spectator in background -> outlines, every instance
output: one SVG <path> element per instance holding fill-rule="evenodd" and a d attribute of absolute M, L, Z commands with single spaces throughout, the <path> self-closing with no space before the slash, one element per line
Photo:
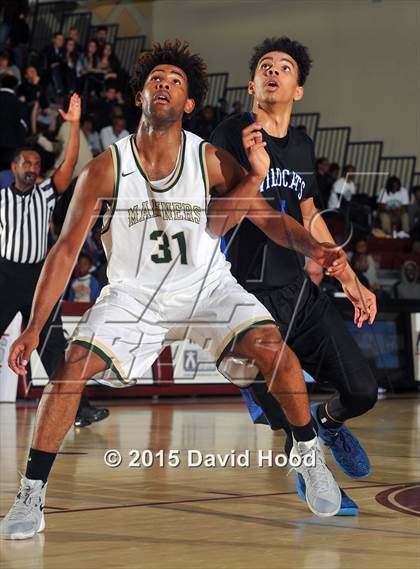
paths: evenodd
<path fill-rule="evenodd" d="M 7 187 L 14 183 L 15 179 L 14 175 L 10 167 L 8 169 L 0 170 L 0 188 Z"/>
<path fill-rule="evenodd" d="M 74 177 L 78 177 L 85 166 L 93 158 L 93 154 L 83 130 L 82 128 L 80 132 L 79 154 L 74 169 Z M 59 128 L 56 138 L 56 152 L 58 149 L 58 155 L 56 158 L 54 168 L 57 168 L 63 160 L 65 155 L 70 136 L 70 125 L 68 121 L 64 121 Z"/>
<path fill-rule="evenodd" d="M 74 302 L 95 302 L 98 296 L 100 291 L 98 282 L 91 272 L 93 268 L 93 263 L 89 254 L 82 252 L 79 256 L 76 269 L 79 276 L 72 279 L 69 287 L 68 300 Z"/>
<path fill-rule="evenodd" d="M 63 65 L 65 64 L 64 37 L 62 33 L 58 32 L 55 33 L 51 44 L 45 47 L 42 53 L 44 63 L 44 67 L 49 76 L 52 81 L 58 95 L 62 95 L 64 92 L 64 86 L 62 73 Z"/>
<path fill-rule="evenodd" d="M 354 252 L 349 254 L 349 262 L 353 267 L 353 260 L 357 265 L 357 270 L 355 267 L 355 272 L 361 271 L 363 277 L 368 281 L 370 290 L 374 291 L 378 289 L 379 285 L 377 273 L 376 264 L 372 256 L 368 254 L 368 244 L 366 238 L 359 238 L 355 243 Z"/>
<path fill-rule="evenodd" d="M 9 39 L 12 22 L 15 15 L 16 8 L 15 6 L 16 2 L 12 0 L 4 0 L 0 6 L 0 48 L 3 48 L 5 46 Z"/>
<path fill-rule="evenodd" d="M 326 209 L 328 204 L 331 190 L 331 185 L 330 180 L 328 176 L 329 162 L 326 157 L 322 157 L 317 159 L 315 164 L 316 174 L 316 180 L 319 192 L 317 197 L 318 199 L 316 203 L 317 207 L 321 210 Z"/>
<path fill-rule="evenodd" d="M 225 98 L 221 97 L 218 101 L 218 106 L 216 109 L 215 115 L 215 119 L 217 124 L 221 122 L 226 118 L 230 115 L 229 114 L 228 110 L 229 106 L 228 102 Z"/>
<path fill-rule="evenodd" d="M 192 128 L 193 132 L 205 140 L 209 140 L 210 135 L 213 131 L 216 125 L 216 121 L 214 108 L 210 105 L 206 105 L 199 113 L 193 122 Z"/>
<path fill-rule="evenodd" d="M 10 33 L 10 43 L 12 48 L 14 60 L 17 67 L 22 68 L 26 62 L 27 58 L 30 30 L 26 21 L 27 9 L 26 3 L 21 3 L 22 5 L 18 7 L 12 22 Z"/>
<path fill-rule="evenodd" d="M 300 124 L 295 127 L 296 129 L 297 130 L 302 133 L 307 135 L 307 128 L 304 124 Z"/>
<path fill-rule="evenodd" d="M 83 50 L 83 49 L 79 41 L 79 33 L 77 28 L 72 26 L 69 30 L 68 34 L 68 38 L 73 40 L 75 45 L 75 50 L 77 54 L 78 58 L 79 57 Z"/>
<path fill-rule="evenodd" d="M 96 29 L 95 36 L 95 40 L 99 49 L 103 47 L 107 41 L 108 29 L 106 26 L 101 26 Z"/>
<path fill-rule="evenodd" d="M 6 50 L 0 51 L 0 79 L 5 75 L 11 75 L 15 76 L 17 80 L 17 84 L 21 84 L 21 73 L 18 67 L 12 63 L 10 52 Z"/>
<path fill-rule="evenodd" d="M 416 229 L 420 229 L 420 186 L 414 186 L 411 190 L 411 194 L 414 201 L 408 206 L 408 210 L 409 222 L 410 232 Z"/>
<path fill-rule="evenodd" d="M 398 299 L 407 299 L 420 300 L 419 268 L 416 262 L 408 259 L 402 266 L 400 276 L 400 281 L 393 286 L 393 296 Z"/>
<path fill-rule="evenodd" d="M 5 170 L 9 169 L 14 152 L 17 148 L 24 145 L 28 124 L 27 112 L 23 103 L 18 98 L 16 94 L 17 86 L 17 78 L 13 75 L 6 75 L 1 78 L 0 89 L 0 170 Z"/>
<path fill-rule="evenodd" d="M 354 182 L 355 174 L 355 167 L 351 165 L 345 165 L 342 172 L 342 176 L 333 184 L 328 203 L 328 209 L 338 209 L 342 205 L 351 201 L 352 197 L 356 192 L 356 187 Z"/>
<path fill-rule="evenodd" d="M 102 83 L 98 66 L 98 46 L 95 40 L 90 40 L 87 45 L 84 53 L 80 56 L 76 65 L 76 73 L 80 83 L 80 89 L 85 95 L 90 94 L 93 89 L 98 95 L 102 87 Z"/>
<path fill-rule="evenodd" d="M 93 124 L 91 118 L 85 117 L 81 122 L 81 129 L 86 138 L 91 151 L 94 156 L 98 155 L 101 151 L 101 147 L 99 133 L 93 129 Z"/>
<path fill-rule="evenodd" d="M 102 128 L 100 132 L 100 139 L 102 150 L 106 149 L 112 144 L 125 137 L 129 135 L 128 131 L 126 129 L 126 122 L 124 118 L 119 117 L 115 117 L 112 122 L 113 125 Z"/>
<path fill-rule="evenodd" d="M 242 113 L 242 103 L 238 100 L 234 102 L 232 106 L 233 111 L 232 111 L 231 115 L 234 115 Z"/>
<path fill-rule="evenodd" d="M 106 42 L 100 49 L 98 67 L 103 76 L 103 82 L 112 79 L 117 81 L 120 68 L 120 64 L 117 57 L 114 52 L 112 43 Z"/>
<path fill-rule="evenodd" d="M 40 76 L 36 67 L 32 66 L 28 66 L 24 71 L 24 78 L 21 84 L 18 89 L 18 95 L 21 100 L 31 106 L 35 101 L 39 100 L 43 97 L 45 97 L 46 87 Z"/>
<path fill-rule="evenodd" d="M 63 75 L 65 88 L 67 93 L 75 91 L 76 89 L 77 78 L 76 73 L 76 67 L 78 58 L 78 54 L 76 48 L 76 43 L 72 38 L 68 38 L 65 40 L 64 53 Z"/>
<path fill-rule="evenodd" d="M 382 229 L 389 235 L 394 236 L 394 230 L 402 229 L 406 234 L 407 238 L 410 230 L 408 213 L 409 197 L 408 192 L 406 188 L 402 187 L 400 179 L 395 176 L 390 176 L 387 181 L 385 187 L 380 193 L 377 201 L 378 205 Z"/>
<path fill-rule="evenodd" d="M 28 114 L 30 117 L 30 130 L 32 134 L 36 134 L 38 129 L 38 119 L 45 125 L 49 125 L 52 121 L 54 113 L 50 106 L 50 102 L 47 92 L 48 86 L 41 78 L 37 70 L 34 66 L 28 66 L 25 70 L 24 75 L 24 79 L 18 90 L 18 95 L 20 100 L 27 104 Z"/>
<path fill-rule="evenodd" d="M 338 163 L 331 162 L 333 163 L 330 163 L 327 175 L 330 185 L 331 189 L 332 188 L 335 182 L 339 179 L 340 167 Z"/>
<path fill-rule="evenodd" d="M 94 119 L 94 126 L 99 130 L 106 126 L 109 126 L 111 118 L 114 114 L 116 109 L 123 101 L 121 95 L 117 89 L 117 85 L 115 81 L 110 81 L 106 83 L 104 95 L 93 101 L 90 107 L 90 114 Z"/>

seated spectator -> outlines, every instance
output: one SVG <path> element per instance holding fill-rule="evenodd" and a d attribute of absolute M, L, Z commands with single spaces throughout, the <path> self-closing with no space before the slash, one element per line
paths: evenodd
<path fill-rule="evenodd" d="M 85 52 L 82 53 L 79 58 L 76 65 L 76 72 L 80 85 L 80 89 L 85 95 L 89 94 L 93 91 L 98 95 L 102 88 L 102 81 L 101 74 L 98 67 L 98 46 L 95 40 L 90 40 L 87 45 Z"/>
<path fill-rule="evenodd" d="M 76 68 L 78 58 L 78 54 L 76 48 L 76 43 L 72 38 L 65 39 L 64 54 L 63 75 L 65 87 L 67 93 L 72 92 L 76 90 L 77 83 Z"/>
<path fill-rule="evenodd" d="M 116 107 L 120 105 L 123 101 L 120 93 L 117 88 L 117 83 L 113 81 L 106 82 L 104 95 L 93 101 L 89 108 L 89 113 L 94 120 L 94 127 L 99 130 L 110 124 L 110 119 L 114 114 Z"/>
<path fill-rule="evenodd" d="M 20 99 L 21 100 L 31 106 L 38 100 L 43 108 L 50 105 L 47 104 L 46 91 L 47 87 L 46 83 L 41 78 L 35 66 L 28 66 L 24 71 L 24 78 L 17 92 Z"/>
<path fill-rule="evenodd" d="M 59 32 L 54 34 L 51 44 L 47 45 L 42 52 L 43 60 L 43 66 L 49 78 L 53 83 L 57 94 L 60 95 L 64 94 L 64 86 L 62 72 L 65 62 L 64 41 L 64 37 L 62 33 Z"/>
<path fill-rule="evenodd" d="M 84 118 L 81 122 L 81 128 L 87 140 L 89 146 L 93 155 L 94 156 L 98 155 L 101 151 L 101 147 L 99 133 L 93 129 L 93 124 L 91 118 Z"/>
<path fill-rule="evenodd" d="M 11 169 L 9 168 L 10 169 L 0 170 L 0 188 L 2 188 L 10 186 L 15 180 L 14 174 L 13 173 Z"/>
<path fill-rule="evenodd" d="M 238 100 L 233 103 L 232 108 L 233 109 L 231 115 L 234 115 L 242 113 L 242 103 Z"/>
<path fill-rule="evenodd" d="M 372 256 L 368 254 L 368 244 L 366 238 L 360 238 L 356 241 L 354 253 L 349 253 L 349 262 L 353 267 L 353 260 L 357 267 L 356 272 L 361 272 L 370 285 L 367 287 L 374 291 L 379 288 L 376 264 Z"/>
<path fill-rule="evenodd" d="M 100 132 L 100 139 L 102 150 L 104 150 L 112 144 L 125 137 L 129 135 L 128 131 L 126 129 L 126 122 L 124 118 L 116 117 L 112 120 L 112 125 L 102 128 Z"/>
<path fill-rule="evenodd" d="M 59 128 L 55 139 L 56 143 L 55 148 L 57 155 L 55 162 L 54 169 L 58 167 L 63 161 L 66 147 L 67 147 L 70 135 L 70 124 L 68 121 L 64 121 Z M 81 172 L 88 162 L 92 160 L 93 154 L 83 130 L 80 133 L 79 151 L 78 158 L 74 169 L 73 176 L 75 177 L 79 176 Z"/>
<path fill-rule="evenodd" d="M 413 196 L 414 202 L 408 206 L 408 210 L 410 233 L 414 230 L 420 230 L 420 186 L 414 186 L 411 190 L 411 195 Z"/>
<path fill-rule="evenodd" d="M 223 121 L 223 120 L 229 116 L 229 114 L 228 110 L 229 106 L 228 102 L 225 98 L 221 97 L 218 101 L 218 106 L 216 109 L 215 116 L 216 124 L 218 124 Z"/>
<path fill-rule="evenodd" d="M 295 129 L 302 133 L 307 135 L 307 129 L 306 125 L 302 124 L 298 125 L 296 125 Z"/>
<path fill-rule="evenodd" d="M 117 80 L 120 69 L 120 64 L 117 57 L 114 52 L 112 43 L 106 42 L 100 50 L 98 67 L 103 76 L 103 80 L 106 81 L 112 79 Z"/>
<path fill-rule="evenodd" d="M 328 176 L 329 161 L 326 157 L 322 157 L 317 159 L 315 164 L 316 172 L 316 179 L 319 193 L 315 202 L 317 206 L 320 210 L 326 209 L 329 202 L 329 198 L 331 190 L 331 184 L 330 180 Z"/>
<path fill-rule="evenodd" d="M 409 200 L 408 192 L 406 188 L 402 187 L 400 179 L 395 176 L 390 176 L 387 181 L 385 188 L 381 191 L 377 200 L 382 228 L 387 235 L 392 235 L 395 230 L 402 229 L 408 235 L 410 229 L 409 224 L 408 210 Z"/>
<path fill-rule="evenodd" d="M 29 26 L 26 20 L 27 16 L 27 6 L 18 3 L 17 9 L 13 18 L 10 33 L 10 42 L 12 49 L 15 64 L 18 68 L 22 68 L 25 65 L 27 57 L 30 32 Z"/>
<path fill-rule="evenodd" d="M 18 98 L 16 94 L 17 86 L 17 78 L 13 75 L 2 75 L 0 86 L 0 170 L 5 170 L 9 169 L 14 152 L 17 148 L 24 145 L 28 126 L 28 121 L 27 110 L 24 104 Z"/>
<path fill-rule="evenodd" d="M 108 31 L 108 30 L 107 26 L 99 26 L 96 30 L 94 39 L 99 49 L 103 47 L 107 41 Z"/>
<path fill-rule="evenodd" d="M 92 269 L 94 268 L 92 260 L 89 254 L 82 252 L 79 256 L 76 269 L 79 276 L 72 279 L 69 287 L 68 296 L 68 300 L 74 302 L 95 302 L 100 292 L 98 282 L 95 277 L 91 274 Z"/>
<path fill-rule="evenodd" d="M 72 39 L 74 41 L 75 45 L 75 50 L 77 54 L 78 58 L 79 57 L 83 50 L 81 45 L 79 42 L 79 33 L 77 27 L 71 27 L 69 30 L 68 34 L 68 38 Z"/>
<path fill-rule="evenodd" d="M 205 140 L 208 140 L 210 136 L 216 125 L 215 115 L 214 108 L 210 105 L 206 105 L 192 121 L 192 131 L 199 136 Z"/>
<path fill-rule="evenodd" d="M 21 82 L 21 73 L 18 67 L 12 63 L 10 52 L 6 50 L 2 50 L 0 53 L 0 80 L 3 75 L 12 75 L 16 77 L 18 84 L 22 83 Z"/>
<path fill-rule="evenodd" d="M 327 174 L 331 189 L 333 187 L 334 183 L 338 180 L 340 171 L 340 167 L 339 164 L 332 162 L 329 166 Z"/>
<path fill-rule="evenodd" d="M 400 281 L 393 286 L 393 296 L 398 299 L 407 299 L 420 300 L 419 267 L 415 261 L 408 260 L 402 265 L 400 276 Z"/>
<path fill-rule="evenodd" d="M 351 165 L 346 165 L 343 169 L 341 177 L 333 184 L 328 203 L 328 209 L 338 209 L 342 205 L 351 201 L 352 197 L 356 192 L 356 187 L 354 182 L 355 174 L 355 168 Z"/>
<path fill-rule="evenodd" d="M 37 70 L 34 66 L 28 66 L 24 72 L 24 79 L 17 91 L 17 95 L 22 102 L 26 104 L 30 126 L 30 130 L 31 134 L 35 135 L 37 131 L 37 120 L 39 109 L 45 109 L 49 107 L 49 103 L 46 94 L 46 86 L 43 82 Z"/>

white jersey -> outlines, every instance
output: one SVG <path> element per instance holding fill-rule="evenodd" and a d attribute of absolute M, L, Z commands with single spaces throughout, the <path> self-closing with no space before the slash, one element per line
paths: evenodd
<path fill-rule="evenodd" d="M 148 180 L 141 163 L 135 142 L 135 135 L 131 135 L 118 141 L 110 147 L 113 156 L 115 179 L 114 199 L 104 218 L 102 239 L 108 263 L 108 278 L 111 285 L 122 285 L 147 297 L 189 289 L 192 294 L 203 286 L 218 280 L 222 271 L 228 270 L 230 266 L 220 250 L 219 240 L 212 237 L 206 232 L 207 218 L 206 214 L 209 198 L 208 179 L 205 160 L 205 141 L 190 132 L 182 131 L 182 140 L 176 168 L 164 184 L 156 185 Z"/>

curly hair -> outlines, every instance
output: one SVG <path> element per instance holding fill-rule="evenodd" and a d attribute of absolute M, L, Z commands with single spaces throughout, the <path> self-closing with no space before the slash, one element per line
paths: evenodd
<path fill-rule="evenodd" d="M 189 43 L 180 41 L 178 39 L 173 42 L 167 40 L 163 44 L 157 43 L 153 43 L 151 50 L 143 52 L 139 55 L 134 74 L 131 80 L 131 85 L 135 93 L 143 90 L 147 77 L 155 67 L 161 64 L 167 64 L 176 66 L 183 70 L 187 76 L 188 84 L 188 96 L 195 101 L 195 110 L 199 109 L 204 101 L 208 90 L 207 69 L 206 65 L 201 57 L 197 54 L 192 54 L 189 48 Z"/>
<path fill-rule="evenodd" d="M 275 51 L 287 53 L 289 55 L 295 60 L 298 66 L 298 85 L 303 86 L 309 74 L 312 65 L 312 61 L 308 52 L 308 48 L 296 41 L 292 40 L 285 36 L 278 38 L 267 38 L 261 43 L 255 47 L 249 65 L 250 75 L 253 80 L 257 66 L 260 59 L 267 53 Z"/>

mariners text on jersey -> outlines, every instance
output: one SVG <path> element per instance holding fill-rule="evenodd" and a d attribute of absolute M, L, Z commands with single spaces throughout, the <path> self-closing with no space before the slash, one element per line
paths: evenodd
<path fill-rule="evenodd" d="M 128 208 L 128 226 L 131 227 L 136 224 L 152 218 L 159 217 L 165 220 L 184 220 L 199 224 L 201 217 L 201 209 L 199 206 L 181 202 L 163 202 L 152 199 L 148 201 L 143 201 L 140 206 L 138 203 L 131 208 Z"/>

